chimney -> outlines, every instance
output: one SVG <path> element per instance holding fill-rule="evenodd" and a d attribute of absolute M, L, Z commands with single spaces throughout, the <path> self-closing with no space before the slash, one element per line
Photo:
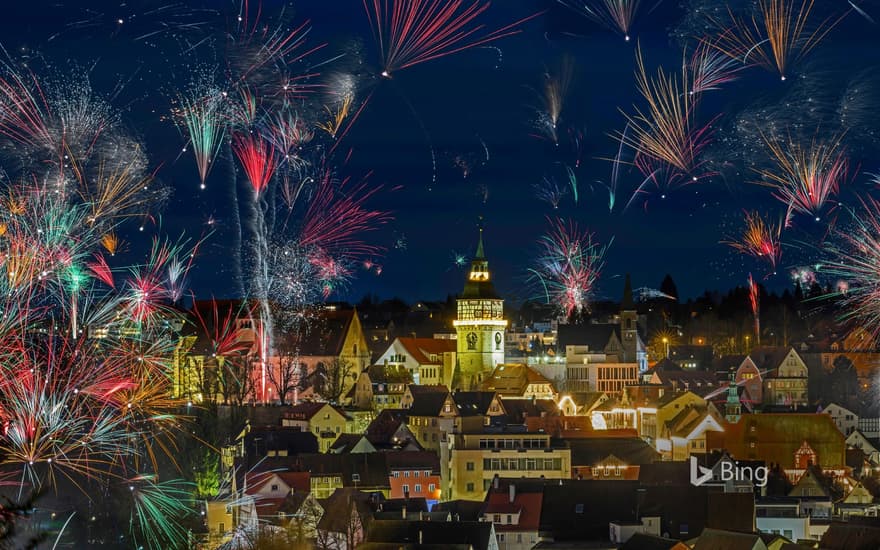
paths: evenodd
<path fill-rule="evenodd" d="M 495 490 L 499 489 L 499 481 L 500 483 L 499 475 L 496 473 L 493 479 L 493 486 Z"/>
<path fill-rule="evenodd" d="M 516 494 L 515 484 L 511 482 L 509 486 L 509 497 L 510 503 L 514 503 Z"/>
<path fill-rule="evenodd" d="M 402 508 L 401 515 L 402 513 L 402 519 L 405 520 L 407 519 L 407 510 L 405 504 Z"/>

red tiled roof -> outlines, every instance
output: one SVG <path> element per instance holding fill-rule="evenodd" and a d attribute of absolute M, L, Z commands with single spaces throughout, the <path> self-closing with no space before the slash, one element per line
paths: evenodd
<path fill-rule="evenodd" d="M 487 497 L 487 503 L 484 514 L 514 514 L 519 512 L 519 522 L 513 525 L 505 524 L 495 524 L 496 531 L 537 531 L 539 527 L 543 500 L 543 492 L 515 493 L 514 502 L 510 504 L 508 489 L 490 493 Z"/>
<path fill-rule="evenodd" d="M 398 341 L 419 364 L 439 364 L 443 361 L 439 356 L 436 361 L 432 361 L 429 357 L 433 354 L 440 356 L 446 352 L 456 352 L 456 340 L 425 338 L 398 337 Z"/>

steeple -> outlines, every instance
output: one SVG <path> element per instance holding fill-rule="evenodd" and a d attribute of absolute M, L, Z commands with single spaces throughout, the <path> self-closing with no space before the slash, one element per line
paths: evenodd
<path fill-rule="evenodd" d="M 485 258 L 482 235 L 483 237 L 483 228 L 479 226 L 479 232 L 478 243 L 475 255 L 473 260 L 485 260 Z"/>
<path fill-rule="evenodd" d="M 630 274 L 627 272 L 625 279 L 625 284 L 620 309 L 621 311 L 634 310 L 635 308 L 633 298 L 633 294 Z"/>
<path fill-rule="evenodd" d="M 727 396 L 725 407 L 725 416 L 728 421 L 734 423 L 739 421 L 741 414 L 741 404 L 738 391 L 738 387 L 735 380 L 735 372 L 732 371 L 729 376 L 729 380 Z"/>

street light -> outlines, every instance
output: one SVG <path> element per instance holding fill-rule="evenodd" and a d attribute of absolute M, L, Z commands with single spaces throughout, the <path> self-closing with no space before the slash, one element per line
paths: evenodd
<path fill-rule="evenodd" d="M 665 357 L 668 358 L 669 354 L 669 342 L 667 337 L 662 337 L 662 342 L 664 343 L 665 349 Z"/>

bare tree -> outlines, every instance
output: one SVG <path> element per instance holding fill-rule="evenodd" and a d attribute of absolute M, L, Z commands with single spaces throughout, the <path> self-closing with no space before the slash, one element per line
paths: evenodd
<path fill-rule="evenodd" d="M 223 357 L 221 362 L 221 375 L 219 379 L 219 385 L 224 404 L 242 406 L 253 393 L 254 388 L 251 362 L 248 357 L 241 355 Z"/>
<path fill-rule="evenodd" d="M 320 363 L 313 374 L 314 378 L 314 385 L 317 392 L 326 400 L 332 402 L 338 402 L 348 388 L 353 377 L 355 368 L 353 363 L 343 358 L 335 358 L 328 364 Z"/>
<path fill-rule="evenodd" d="M 278 359 L 278 364 L 276 369 L 274 366 L 268 369 L 268 380 L 278 394 L 279 401 L 281 405 L 285 405 L 288 395 L 296 390 L 303 390 L 303 369 L 297 353 L 280 353 Z"/>

